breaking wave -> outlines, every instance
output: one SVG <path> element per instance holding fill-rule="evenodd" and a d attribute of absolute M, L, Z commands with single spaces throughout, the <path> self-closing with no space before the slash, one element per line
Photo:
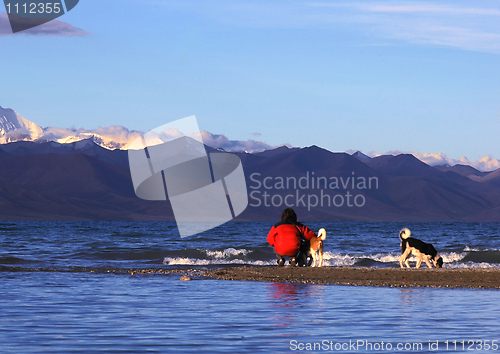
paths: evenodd
<path fill-rule="evenodd" d="M 268 250 L 257 249 L 233 248 L 227 248 L 219 250 L 200 249 L 194 250 L 185 250 L 176 254 L 171 254 L 163 258 L 163 264 L 169 266 L 177 266 L 181 265 L 194 266 L 250 265 L 259 266 L 272 266 L 276 265 L 276 258 L 273 253 Z M 500 267 L 500 250 L 472 250 L 466 247 L 463 251 L 442 252 L 440 254 L 444 262 L 444 267 L 455 268 L 483 268 Z M 324 254 L 324 266 L 332 266 L 337 267 L 341 266 L 386 267 L 395 267 L 399 266 L 399 253 L 350 254 L 349 254 L 326 251 Z M 416 258 L 412 257 L 409 261 L 413 268 Z M 426 267 L 424 262 L 421 267 Z"/>

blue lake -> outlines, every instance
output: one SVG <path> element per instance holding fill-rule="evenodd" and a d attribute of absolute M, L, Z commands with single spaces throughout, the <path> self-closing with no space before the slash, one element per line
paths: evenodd
<path fill-rule="evenodd" d="M 179 275 L 137 275 L 105 273 L 90 273 L 92 269 L 137 267 L 159 268 L 208 267 L 236 264 L 272 264 L 274 257 L 264 238 L 270 223 L 255 224 L 233 223 L 192 238 L 180 239 L 174 232 L 175 227 L 167 223 L 11 222 L 1 224 L 0 278 L 0 353 L 171 353 L 255 353 L 326 352 L 401 352 L 408 351 L 424 353 L 471 351 L 480 352 L 499 352 L 500 331 L 498 317 L 500 310 L 500 292 L 496 290 L 446 289 L 421 288 L 409 289 L 228 281 L 201 278 L 188 282 L 179 282 Z M 334 223 L 326 225 L 328 235 L 326 246 L 330 262 L 370 262 L 379 267 L 393 267 L 398 251 L 397 231 L 403 226 L 410 227 L 415 236 L 432 242 L 449 259 L 444 267 L 497 267 L 498 224 L 451 224 Z M 324 223 L 308 225 L 326 227 Z"/>

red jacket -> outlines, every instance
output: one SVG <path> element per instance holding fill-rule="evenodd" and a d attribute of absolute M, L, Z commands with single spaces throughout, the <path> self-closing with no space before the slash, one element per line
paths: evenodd
<path fill-rule="evenodd" d="M 309 240 L 316 234 L 306 226 L 305 226 L 300 223 L 284 222 L 280 222 L 273 226 L 269 232 L 267 238 L 268 243 L 272 246 L 274 246 L 275 252 L 280 255 L 287 256 L 295 256 L 300 252 L 301 240 L 302 238 Z"/>

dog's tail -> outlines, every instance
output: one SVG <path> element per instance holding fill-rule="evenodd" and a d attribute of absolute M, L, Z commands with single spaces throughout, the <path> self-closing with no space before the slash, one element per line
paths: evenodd
<path fill-rule="evenodd" d="M 322 239 L 320 240 L 325 240 L 326 238 L 326 230 L 323 228 L 321 228 L 318 232 L 318 238 Z"/>
<path fill-rule="evenodd" d="M 411 231 L 407 228 L 402 229 L 399 233 L 399 236 L 401 240 L 403 240 L 409 238 L 411 235 Z"/>

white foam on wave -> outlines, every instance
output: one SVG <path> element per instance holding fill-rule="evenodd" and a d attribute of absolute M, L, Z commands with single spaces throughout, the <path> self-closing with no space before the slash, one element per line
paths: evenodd
<path fill-rule="evenodd" d="M 350 266 L 355 264 L 356 260 L 356 259 L 351 256 L 347 254 L 334 253 L 330 252 L 324 252 L 323 259 L 323 265 L 328 266 Z"/>
<path fill-rule="evenodd" d="M 207 254 L 208 257 L 211 257 L 217 259 L 227 259 L 231 257 L 244 256 L 245 256 L 252 252 L 245 249 L 240 249 L 228 248 L 221 251 L 217 250 L 213 250 L 201 249 L 199 250 Z"/>
<path fill-rule="evenodd" d="M 267 266 L 275 266 L 276 262 L 275 258 L 263 260 L 255 260 L 243 259 L 249 254 L 253 252 L 251 250 L 243 249 L 228 248 L 223 250 L 219 250 L 199 249 L 199 251 L 206 254 L 207 259 L 201 258 L 175 257 L 165 257 L 163 261 L 163 265 L 169 265 L 173 266 L 182 265 L 198 266 L 221 265 L 244 265 Z M 324 260 L 323 265 L 336 267 L 341 266 L 353 266 L 363 260 L 371 260 L 376 262 L 395 265 L 399 265 L 399 261 L 400 253 L 379 253 L 367 255 L 363 254 L 357 254 L 337 253 L 326 251 L 324 254 Z M 460 263 L 468 253 L 464 248 L 464 252 L 450 252 L 440 253 L 446 268 L 498 268 L 498 265 L 484 262 L 480 263 L 469 262 L 465 263 Z M 416 257 L 412 256 L 409 262 L 416 262 Z"/>
<path fill-rule="evenodd" d="M 210 260 L 197 259 L 193 259 L 184 257 L 165 257 L 163 261 L 164 266 L 165 265 L 207 265 L 212 264 Z"/>
<path fill-rule="evenodd" d="M 253 260 L 241 259 L 254 251 L 251 250 L 243 249 L 228 248 L 223 250 L 198 249 L 197 250 L 207 255 L 207 259 L 192 258 L 184 257 L 165 257 L 163 261 L 163 265 L 190 265 L 197 266 L 220 265 L 229 265 L 233 264 L 250 265 L 263 266 L 276 265 L 276 260 Z"/>
<path fill-rule="evenodd" d="M 474 251 L 475 252 L 480 251 L 479 249 L 475 248 L 470 248 L 469 246 L 465 246 L 464 249 L 465 252 L 470 252 Z"/>
<path fill-rule="evenodd" d="M 219 265 L 242 264 L 246 265 L 265 266 L 269 266 L 276 265 L 276 260 L 270 261 L 259 260 L 251 261 L 240 259 L 234 259 L 230 260 L 224 259 L 200 259 L 177 257 L 165 257 L 163 261 L 163 265 L 191 265 L 196 266 Z"/>
<path fill-rule="evenodd" d="M 350 266 L 354 265 L 359 261 L 364 259 L 368 259 L 379 262 L 384 263 L 398 263 L 400 254 L 392 254 L 394 253 L 386 254 L 381 253 L 369 255 L 358 254 L 354 255 L 337 253 L 328 252 L 324 252 L 324 265 L 329 266 Z"/>
<path fill-rule="evenodd" d="M 464 248 L 464 252 L 475 252 L 492 251 L 500 251 L 500 249 L 492 248 L 483 248 L 485 249 L 472 248 L 468 246 L 465 246 Z"/>
<path fill-rule="evenodd" d="M 370 258 L 376 261 L 384 263 L 399 263 L 400 254 L 392 254 L 394 253 L 386 254 L 382 254 L 378 253 L 380 254 L 371 255 L 365 258 Z"/>
<path fill-rule="evenodd" d="M 446 264 L 445 267 L 448 268 L 461 268 L 459 269 L 465 268 L 463 269 L 472 268 L 479 268 L 483 269 L 490 268 L 498 268 L 498 265 L 496 265 L 484 262 L 480 263 L 468 262 L 464 263 L 456 263 Z"/>
<path fill-rule="evenodd" d="M 440 255 L 443 259 L 443 262 L 446 263 L 453 263 L 461 261 L 467 254 L 466 252 L 462 253 L 451 252 L 449 253 L 440 253 Z"/>
<path fill-rule="evenodd" d="M 382 263 L 393 263 L 398 264 L 401 254 L 397 253 L 380 253 L 368 255 L 358 254 L 354 255 L 328 252 L 324 252 L 324 265 L 331 266 L 351 266 L 355 264 L 359 261 L 363 259 L 367 259 Z M 449 253 L 444 253 L 440 254 L 443 259 L 443 262 L 448 264 L 460 262 L 468 253 L 461 253 L 451 252 Z M 409 261 L 416 261 L 416 257 L 412 256 Z"/>

